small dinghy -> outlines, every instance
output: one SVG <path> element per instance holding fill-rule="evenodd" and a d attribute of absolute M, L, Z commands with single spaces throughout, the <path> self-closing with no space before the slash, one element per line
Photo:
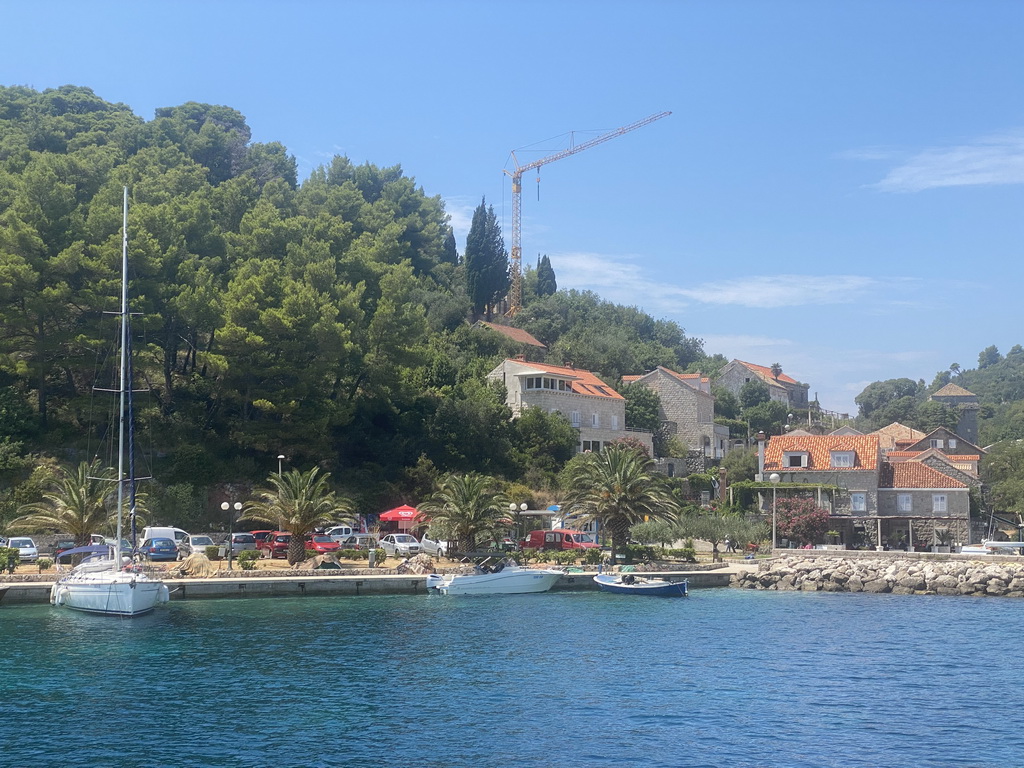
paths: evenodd
<path fill-rule="evenodd" d="M 688 592 L 687 580 L 673 582 L 658 578 L 647 578 L 631 573 L 623 574 L 599 574 L 593 577 L 601 591 L 623 594 L 655 596 L 687 596 Z"/>

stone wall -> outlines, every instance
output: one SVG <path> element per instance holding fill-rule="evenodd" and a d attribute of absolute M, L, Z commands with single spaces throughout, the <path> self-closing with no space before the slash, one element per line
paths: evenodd
<path fill-rule="evenodd" d="M 1024 560 L 1018 557 L 994 558 L 985 562 L 974 559 L 891 557 L 818 557 L 801 555 L 777 558 L 761 563 L 756 571 L 747 571 L 733 577 L 732 586 L 751 589 L 812 591 L 1024 597 Z"/>

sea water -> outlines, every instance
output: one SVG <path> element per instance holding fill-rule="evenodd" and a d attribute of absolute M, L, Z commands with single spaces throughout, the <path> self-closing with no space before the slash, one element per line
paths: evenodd
<path fill-rule="evenodd" d="M 477 597 L 429 595 L 176 601 L 143 619 L 122 620 L 40 606 L 0 608 L 0 766 L 369 766 L 937 766 L 1024 766 L 1020 648 L 1024 600 L 696 589 L 685 599 L 556 592 L 538 595 Z"/>

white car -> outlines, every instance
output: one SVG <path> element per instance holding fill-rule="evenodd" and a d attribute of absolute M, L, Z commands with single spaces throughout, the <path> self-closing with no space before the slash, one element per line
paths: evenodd
<path fill-rule="evenodd" d="M 38 550 L 33 540 L 28 537 L 12 537 L 6 546 L 19 550 L 20 561 L 25 562 L 37 562 L 39 555 Z"/>
<path fill-rule="evenodd" d="M 387 557 L 411 557 L 420 553 L 420 543 L 412 536 L 408 534 L 388 534 L 381 539 L 379 545 L 384 550 Z"/>
<path fill-rule="evenodd" d="M 427 535 L 423 535 L 420 544 L 422 552 L 436 558 L 447 557 L 449 549 L 447 541 L 435 540 L 430 539 Z"/>

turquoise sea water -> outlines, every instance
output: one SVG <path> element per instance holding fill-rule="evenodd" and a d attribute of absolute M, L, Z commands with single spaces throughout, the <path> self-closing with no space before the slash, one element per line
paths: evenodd
<path fill-rule="evenodd" d="M 1024 766 L 1019 660 L 1024 601 L 885 595 L 766 592 L 692 589 L 688 599 L 661 599 L 582 593 L 466 598 L 432 595 L 174 602 L 149 617 L 124 621 L 40 606 L 0 608 L 0 766 L 430 766 Z"/>

